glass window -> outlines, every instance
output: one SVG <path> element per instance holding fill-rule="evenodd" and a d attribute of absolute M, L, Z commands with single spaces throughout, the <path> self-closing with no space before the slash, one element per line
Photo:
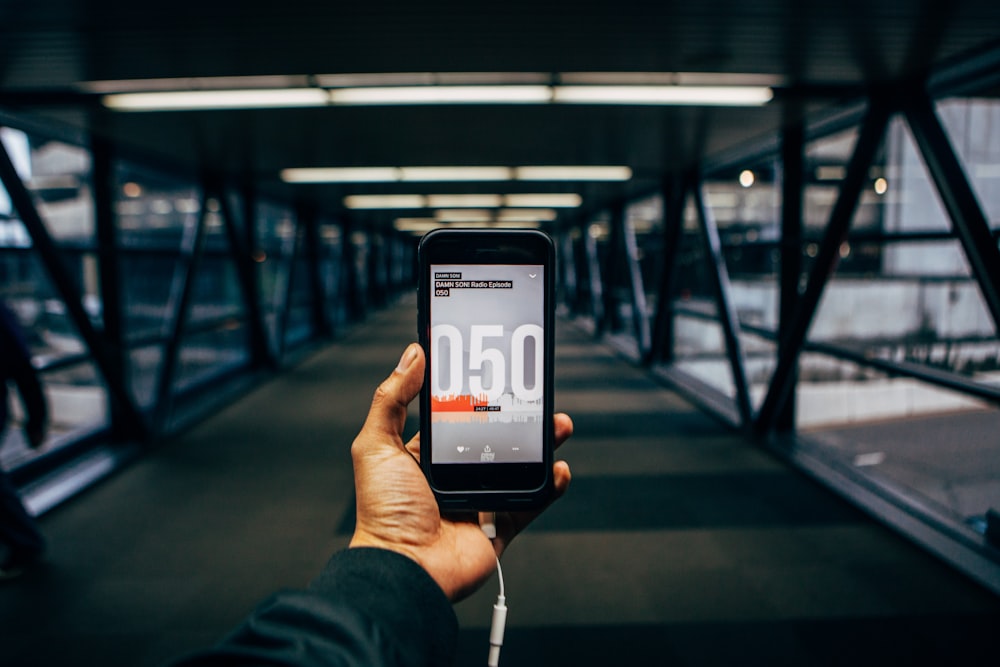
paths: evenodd
<path fill-rule="evenodd" d="M 71 442 L 80 433 L 103 427 L 108 422 L 107 391 L 68 307 L 51 278 L 50 269 L 42 261 L 5 188 L 0 185 L 0 297 L 11 307 L 23 328 L 48 401 L 50 414 L 48 438 L 40 453 L 26 447 L 16 422 L 21 419 L 19 401 L 12 401 L 15 424 L 4 433 L 3 464 L 9 468 Z M 83 309 L 91 324 L 100 330 L 102 319 L 98 266 L 94 244 L 95 239 L 90 154 L 79 147 L 5 126 L 0 129 L 0 139 L 30 195 L 47 233 L 57 245 L 62 269 L 70 279 L 67 287 L 80 297 Z"/>
<path fill-rule="evenodd" d="M 966 174 L 993 229 L 1000 229 L 1000 100 L 981 97 L 967 98 L 951 98 L 937 102 L 937 111 L 965 170 Z"/>
<path fill-rule="evenodd" d="M 272 351 L 278 350 L 281 327 L 291 273 L 297 226 L 293 215 L 288 209 L 266 202 L 258 202 L 256 209 L 256 238 L 257 248 L 254 255 L 258 263 L 258 275 L 261 310 Z"/>
<path fill-rule="evenodd" d="M 826 454 L 938 507 L 964 521 L 998 504 L 997 470 L 982 467 L 981 462 L 996 453 L 995 437 L 987 435 L 1000 426 L 1000 412 L 965 394 L 943 388 L 923 379 L 893 374 L 851 361 L 837 350 L 868 359 L 908 364 L 908 368 L 949 372 L 971 383 L 994 383 L 1000 363 L 1000 340 L 959 242 L 949 237 L 952 226 L 905 120 L 895 117 L 890 123 L 851 230 L 851 241 L 840 248 L 841 260 L 827 286 L 808 335 L 808 343 L 825 346 L 800 358 L 800 378 L 796 392 L 798 424 Z M 953 106 L 946 109 L 960 134 L 978 121 L 970 109 Z M 969 155 L 981 163 L 983 152 L 966 147 Z"/>

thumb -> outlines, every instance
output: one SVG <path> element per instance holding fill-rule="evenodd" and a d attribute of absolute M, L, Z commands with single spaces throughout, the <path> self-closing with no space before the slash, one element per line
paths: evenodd
<path fill-rule="evenodd" d="M 392 374 L 382 382 L 376 390 L 372 402 L 363 430 L 390 437 L 401 443 L 402 434 L 404 427 L 409 403 L 418 395 L 423 383 L 424 375 L 424 354 L 420 345 L 412 342 L 405 350 Z"/>

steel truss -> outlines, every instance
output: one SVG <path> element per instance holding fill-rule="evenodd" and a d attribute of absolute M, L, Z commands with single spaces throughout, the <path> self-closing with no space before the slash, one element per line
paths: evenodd
<path fill-rule="evenodd" d="M 1000 391 L 952 372 L 912 363 L 873 358 L 843 346 L 811 342 L 806 338 L 825 290 L 836 271 L 844 241 L 909 241 L 959 239 L 995 328 L 1000 333 L 1000 254 L 997 231 L 992 231 L 929 95 L 920 87 L 870 96 L 861 114 L 849 113 L 813 128 L 795 121 L 785 127 L 779 141 L 767 144 L 768 154 L 777 158 L 782 183 L 781 240 L 771 245 L 780 249 L 778 331 L 741 324 L 735 311 L 718 229 L 701 192 L 708 171 L 672 175 L 664 182 L 663 247 L 655 311 L 647 312 L 636 249 L 628 244 L 636 240 L 619 204 L 614 208 L 604 262 L 597 271 L 598 247 L 584 226 L 587 268 L 576 266 L 568 282 L 579 284 L 584 274 L 590 279 L 594 329 L 599 337 L 617 333 L 622 324 L 613 320 L 621 301 L 632 305 L 637 354 L 630 355 L 697 404 L 737 428 L 753 433 L 764 446 L 779 452 L 983 583 L 997 580 L 1000 551 L 970 536 L 967 526 L 955 526 L 914 506 L 909 499 L 874 487 L 869 480 L 819 462 L 796 447 L 794 398 L 800 357 L 805 351 L 816 352 L 899 377 L 909 377 L 1000 406 Z M 905 119 L 952 226 L 952 233 L 850 234 L 850 228 L 890 122 L 895 116 Z M 802 281 L 804 150 L 806 140 L 816 138 L 857 125 L 860 130 L 803 289 Z M 674 318 L 677 314 L 713 322 L 721 327 L 735 391 L 730 397 L 679 369 L 674 352 Z M 714 315 L 675 304 L 677 261 L 687 202 L 693 204 L 713 295 Z M 775 368 L 759 408 L 754 410 L 749 397 L 746 361 L 740 342 L 748 334 L 777 343 Z M 766 157 L 758 152 L 746 161 Z"/>
<path fill-rule="evenodd" d="M 213 174 L 203 174 L 199 181 L 199 214 L 185 229 L 175 262 L 161 335 L 130 337 L 126 333 L 123 288 L 129 278 L 122 270 L 121 259 L 125 253 L 165 254 L 163 250 L 125 249 L 119 243 L 120 225 L 115 208 L 116 147 L 98 138 L 89 143 L 96 246 L 82 250 L 96 255 L 102 308 L 101 325 L 95 325 L 83 306 L 83 292 L 67 267 L 65 253 L 77 250 L 63 248 L 53 239 L 32 195 L 18 173 L 5 146 L 0 141 L 0 179 L 31 241 L 31 247 L 15 251 L 37 255 L 86 351 L 47 361 L 39 367 L 42 374 L 93 362 L 109 399 L 108 425 L 98 432 L 84 432 L 20 465 L 13 473 L 18 485 L 27 486 L 99 448 L 115 447 L 117 466 L 147 446 L 205 414 L 215 405 L 201 404 L 209 388 L 239 385 L 293 362 L 314 343 L 330 339 L 339 329 L 327 313 L 347 303 L 348 324 L 365 318 L 370 304 L 383 303 L 413 284 L 412 269 L 376 265 L 405 257 L 405 241 L 390 233 L 367 231 L 370 242 L 386 249 L 383 253 L 369 252 L 366 266 L 358 265 L 350 232 L 341 233 L 342 253 L 323 259 L 318 216 L 311 210 L 295 210 L 294 245 L 280 261 L 285 288 L 279 294 L 277 340 L 269 344 L 259 279 L 260 262 L 256 260 L 257 194 L 251 185 L 230 186 Z M 187 336 L 214 331 L 231 324 L 231 319 L 191 321 L 195 278 L 207 255 L 206 231 L 209 201 L 218 202 L 226 248 L 210 251 L 233 263 L 241 304 L 247 363 L 236 370 L 220 373 L 189 389 L 179 390 L 177 380 L 182 344 Z M 142 407 L 129 387 L 131 348 L 157 346 L 163 355 L 155 381 L 152 405 Z M 308 295 L 311 337 L 294 348 L 285 343 L 290 314 L 295 305 L 304 305 L 303 293 Z M 321 276 L 323 261 L 337 262 L 332 269 L 340 274 L 331 291 Z M 359 295 L 355 288 L 363 284 L 386 293 Z M 362 271 L 379 279 L 360 280 Z M 299 276 L 296 267 L 304 261 L 305 271 Z"/>

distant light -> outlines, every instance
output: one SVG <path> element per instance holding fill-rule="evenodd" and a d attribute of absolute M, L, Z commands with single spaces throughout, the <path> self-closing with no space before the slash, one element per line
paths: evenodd
<path fill-rule="evenodd" d="M 230 90 L 197 90 L 110 94 L 102 98 L 103 105 L 112 110 L 140 112 L 167 111 L 310 107 L 326 106 L 330 100 L 326 91 L 318 88 L 290 88 L 288 89 Z"/>
<path fill-rule="evenodd" d="M 484 104 L 536 104 L 550 102 L 553 91 L 547 86 L 520 86 L 516 85 L 494 86 L 452 86 L 431 85 L 427 86 L 404 86 L 349 88 L 329 90 L 330 102 L 337 105 L 385 105 Z"/>
<path fill-rule="evenodd" d="M 743 170 L 739 176 L 739 181 L 741 186 L 745 188 L 751 187 L 755 182 L 755 177 L 754 173 L 750 170 Z"/>
<path fill-rule="evenodd" d="M 845 242 L 840 245 L 839 252 L 840 257 L 846 259 L 851 253 L 851 247 L 849 243 Z"/>
<path fill-rule="evenodd" d="M 330 183 L 459 182 L 542 181 L 627 181 L 633 176 L 628 166 L 528 166 L 516 167 L 492 166 L 416 166 L 410 167 L 310 168 L 285 168 L 280 173 L 281 180 L 288 183 Z M 553 207 L 579 206 L 574 194 L 554 195 L 562 200 L 560 204 L 549 204 Z"/>
<path fill-rule="evenodd" d="M 719 87 L 738 86 L 763 86 L 768 87 L 781 86 L 786 83 L 785 77 L 779 75 L 752 73 L 692 72 L 576 72 L 559 74 L 559 81 L 564 84 L 650 86 L 715 86 Z"/>
<path fill-rule="evenodd" d="M 290 168 L 282 170 L 280 174 L 281 179 L 288 183 L 349 183 L 372 182 L 394 182 L 399 180 L 400 176 L 398 168 L 392 167 L 363 167 L 361 168 Z"/>
<path fill-rule="evenodd" d="M 345 197 L 343 201 L 346 208 L 356 210 L 436 208 L 453 209 L 464 208 L 495 209 L 503 207 L 514 209 L 542 209 L 548 212 L 555 208 L 573 208 L 581 206 L 582 198 L 576 193 L 541 193 L 537 194 L 434 194 L 352 195 Z M 530 214 L 522 212 L 522 216 Z"/>
<path fill-rule="evenodd" d="M 431 194 L 426 197 L 426 203 L 429 208 L 496 208 L 502 205 L 503 199 L 502 195 L 496 194 L 475 194 L 463 195 Z"/>
<path fill-rule="evenodd" d="M 136 198 L 142 195 L 142 190 L 141 186 L 137 183 L 133 182 L 126 182 L 122 187 L 123 194 L 127 197 L 132 198 Z"/>
<path fill-rule="evenodd" d="M 628 181 L 632 176 L 631 168 L 624 166 L 533 166 L 531 167 L 519 167 L 514 170 L 516 180 L 527 181 Z"/>
<path fill-rule="evenodd" d="M 541 226 L 539 221 L 523 220 L 499 220 L 489 226 L 497 228 L 538 228 Z"/>
<path fill-rule="evenodd" d="M 493 220 L 493 215 L 489 210 L 481 209 L 440 209 L 435 215 L 435 219 L 440 222 L 488 222 Z"/>
<path fill-rule="evenodd" d="M 401 167 L 399 180 L 407 182 L 466 181 L 506 181 L 511 179 L 512 173 L 511 169 L 507 167 L 458 167 Z"/>
<path fill-rule="evenodd" d="M 879 195 L 883 195 L 887 192 L 888 188 L 888 183 L 886 179 L 882 177 L 879 178 L 874 181 L 874 191 Z"/>
<path fill-rule="evenodd" d="M 690 86 L 672 85 L 666 86 L 644 85 L 600 85 L 596 86 L 579 85 L 554 87 L 553 100 L 558 103 L 598 104 L 648 105 L 740 106 L 761 106 L 771 101 L 773 94 L 772 88 L 761 86 Z"/>
<path fill-rule="evenodd" d="M 344 198 L 344 206 L 349 209 L 398 209 L 423 208 L 426 204 L 426 198 L 421 195 L 352 195 Z"/>
<path fill-rule="evenodd" d="M 399 218 L 394 221 L 393 227 L 398 231 L 418 233 L 425 233 L 442 225 L 434 218 Z"/>
<path fill-rule="evenodd" d="M 514 222 L 533 222 L 552 221 L 556 219 L 557 215 L 556 210 L 540 208 L 538 209 L 524 208 L 517 208 L 513 209 L 505 209 L 500 211 L 497 217 L 497 221 Z"/>
<path fill-rule="evenodd" d="M 783 78 L 770 75 L 729 73 L 625 72 L 540 73 L 536 72 L 460 72 L 440 73 L 307 74 L 225 77 L 199 77 L 90 81 L 78 83 L 77 89 L 102 96 L 103 105 L 118 111 L 167 111 L 207 109 L 318 107 L 334 105 L 523 104 L 587 104 L 753 106 L 767 104 L 773 97 L 773 86 L 783 85 Z"/>
<path fill-rule="evenodd" d="M 504 197 L 504 205 L 508 207 L 547 208 L 578 208 L 582 203 L 582 198 L 579 194 L 573 193 L 553 193 L 551 194 L 509 194 Z"/>

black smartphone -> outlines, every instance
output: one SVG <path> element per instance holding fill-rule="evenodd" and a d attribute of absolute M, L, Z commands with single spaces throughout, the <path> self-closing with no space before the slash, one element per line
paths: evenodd
<path fill-rule="evenodd" d="M 425 380 L 421 396 L 421 465 L 442 510 L 526 509 L 542 505 L 551 497 L 554 438 L 553 414 L 554 248 L 550 237 L 537 230 L 452 229 L 431 231 L 419 243 L 418 334 L 426 356 Z"/>

